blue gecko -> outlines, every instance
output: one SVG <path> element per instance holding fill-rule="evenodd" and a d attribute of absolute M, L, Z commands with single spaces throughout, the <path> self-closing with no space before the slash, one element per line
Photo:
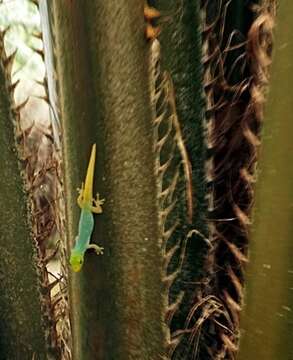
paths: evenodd
<path fill-rule="evenodd" d="M 96 153 L 96 144 L 93 144 L 90 159 L 86 175 L 85 183 L 82 183 L 82 187 L 79 191 L 79 195 L 77 199 L 77 203 L 81 209 L 81 213 L 80 217 L 79 224 L 78 234 L 75 240 L 75 245 L 71 251 L 70 262 L 71 267 L 73 271 L 78 272 L 81 270 L 84 260 L 84 256 L 85 252 L 89 249 L 94 249 L 97 254 L 103 254 L 103 248 L 95 244 L 90 244 L 90 240 L 94 226 L 94 222 L 93 213 L 99 214 L 102 213 L 102 209 L 101 205 L 104 203 L 105 199 L 99 199 L 99 195 L 98 193 L 96 199 L 93 199 L 93 184 L 94 172 Z"/>

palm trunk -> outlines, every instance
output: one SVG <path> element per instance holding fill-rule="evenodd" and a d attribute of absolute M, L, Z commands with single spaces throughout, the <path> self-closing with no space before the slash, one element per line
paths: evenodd
<path fill-rule="evenodd" d="M 245 307 L 241 325 L 242 333 L 240 344 L 240 352 L 237 359 L 264 359 L 268 360 L 283 359 L 291 359 L 293 355 L 291 342 L 293 317 L 292 308 L 293 304 L 292 249 L 292 218 L 293 184 L 292 157 L 293 151 L 292 136 L 293 128 L 291 116 L 293 110 L 292 95 L 292 83 L 293 75 L 292 71 L 293 45 L 291 40 L 293 35 L 292 27 L 288 26 L 291 22 L 293 5 L 289 0 L 280 2 L 278 8 L 273 59 L 270 84 L 270 90 L 264 116 L 263 142 L 259 162 L 259 174 L 256 186 L 256 198 L 251 236 L 250 263 L 247 270 L 247 285 Z"/>
<path fill-rule="evenodd" d="M 153 148 L 153 130 L 150 114 L 148 91 L 147 47 L 143 35 L 143 3 L 119 1 L 90 1 L 78 2 L 56 1 L 52 2 L 55 27 L 57 68 L 60 83 L 61 111 L 64 133 L 64 159 L 69 247 L 73 244 L 77 231 L 79 212 L 76 202 L 77 194 L 76 189 L 84 178 L 89 154 L 93 143 L 97 143 L 97 157 L 95 183 L 94 189 L 106 198 L 103 214 L 96 217 L 96 228 L 92 237 L 93 241 L 103 245 L 106 253 L 99 257 L 87 252 L 84 267 L 81 273 L 71 277 L 72 318 L 74 335 L 74 355 L 76 359 L 131 359 L 158 358 L 166 341 L 162 313 L 163 302 L 161 290 L 163 286 L 160 274 L 162 261 L 158 244 L 158 214 L 156 202 L 156 189 Z"/>
<path fill-rule="evenodd" d="M 0 33 L 0 131 L 1 135 L 0 150 L 0 165 L 1 169 L 0 184 L 0 251 L 1 255 L 0 268 L 0 310 L 0 359 L 9 359 L 31 358 L 46 359 L 49 345 L 49 325 L 44 312 L 44 304 L 41 300 L 41 274 L 38 262 L 40 258 L 37 248 L 37 244 L 32 229 L 32 221 L 27 194 L 25 188 L 24 179 L 21 173 L 20 161 L 15 139 L 15 131 L 19 121 L 19 115 L 14 106 L 12 98 L 14 89 L 10 81 L 10 70 L 13 59 L 6 57 L 4 49 L 4 33 Z"/>

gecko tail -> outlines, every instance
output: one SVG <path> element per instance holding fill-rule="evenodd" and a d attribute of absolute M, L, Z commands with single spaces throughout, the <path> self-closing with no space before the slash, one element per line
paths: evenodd
<path fill-rule="evenodd" d="M 93 144 L 91 152 L 90 158 L 86 175 L 84 190 L 83 197 L 84 202 L 92 202 L 93 194 L 93 189 L 94 171 L 95 167 L 96 151 L 96 144 Z"/>

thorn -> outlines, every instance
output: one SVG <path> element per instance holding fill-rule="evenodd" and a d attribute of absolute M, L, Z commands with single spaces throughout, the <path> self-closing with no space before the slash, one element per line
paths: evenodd
<path fill-rule="evenodd" d="M 228 266 L 227 269 L 227 273 L 229 276 L 233 285 L 234 285 L 237 295 L 241 302 L 243 301 L 243 288 L 239 278 L 237 277 L 235 273 L 232 269 L 231 266 Z"/>
<path fill-rule="evenodd" d="M 162 236 L 165 242 L 169 239 L 179 225 L 180 222 L 177 218 L 174 222 L 174 224 L 170 226 L 168 230 L 163 230 Z M 172 254 L 174 253 L 172 249 L 175 247 L 177 247 L 177 245 L 173 247 L 172 247 L 167 251 L 166 252 L 165 256 L 169 257 L 172 252 Z"/>
<path fill-rule="evenodd" d="M 10 84 L 8 88 L 9 92 L 14 92 L 15 89 L 18 84 L 19 84 L 20 80 L 19 78 L 18 80 L 11 84 L 11 86 Z"/>
<path fill-rule="evenodd" d="M 43 40 L 43 33 L 41 32 L 35 32 L 31 34 L 33 35 L 32 36 L 38 39 Z"/>
<path fill-rule="evenodd" d="M 48 96 L 46 95 L 44 96 L 34 95 L 31 97 L 37 98 L 43 100 L 50 105 L 50 102 Z"/>
<path fill-rule="evenodd" d="M 234 203 L 233 208 L 234 212 L 242 226 L 243 226 L 246 232 L 247 227 L 252 224 L 251 223 L 249 216 L 244 212 L 246 211 L 241 210 L 240 207 L 235 204 Z"/>
<path fill-rule="evenodd" d="M 17 52 L 17 48 L 15 51 L 4 60 L 4 66 L 9 73 L 11 73 L 12 66 Z"/>
<path fill-rule="evenodd" d="M 57 294 L 58 296 L 55 298 L 54 299 L 52 302 L 52 308 L 54 309 L 63 298 L 62 293 L 61 295 Z"/>
<path fill-rule="evenodd" d="M 55 286 L 59 284 L 62 279 L 62 275 L 60 278 L 55 277 L 52 273 L 48 272 L 51 276 L 54 276 L 55 280 L 47 285 L 45 285 L 44 290 L 43 288 L 44 293 L 48 294 Z"/>
<path fill-rule="evenodd" d="M 226 302 L 226 305 L 228 305 L 231 311 L 232 312 L 236 312 L 238 314 L 240 313 L 242 308 L 240 304 L 232 298 L 232 296 L 225 290 L 223 290 L 223 294 Z"/>
<path fill-rule="evenodd" d="M 181 291 L 173 301 L 173 303 L 169 304 L 167 307 L 165 315 L 165 320 L 167 324 L 170 324 L 175 313 L 178 309 L 180 305 L 181 304 L 185 293 L 183 292 L 185 291 Z"/>
<path fill-rule="evenodd" d="M 231 241 L 225 240 L 227 239 L 223 237 L 223 240 L 226 244 L 239 263 L 246 263 L 248 262 L 248 258 L 247 257 L 240 248 L 238 248 L 235 244 L 230 242 Z"/>
<path fill-rule="evenodd" d="M 59 250 L 59 243 L 54 250 L 47 256 L 46 257 L 44 260 L 44 263 L 47 264 L 55 257 Z"/>
<path fill-rule="evenodd" d="M 47 77 L 44 77 L 43 82 L 45 88 L 48 88 L 48 84 Z"/>
<path fill-rule="evenodd" d="M 173 331 L 171 339 L 168 342 L 167 346 L 169 357 L 169 358 L 174 357 L 172 356 L 174 352 L 181 340 L 183 336 L 184 332 L 181 331 L 183 330 L 178 330 L 174 332 Z"/>
<path fill-rule="evenodd" d="M 30 125 L 24 130 L 18 130 L 18 132 L 16 134 L 16 139 L 18 142 L 19 144 L 21 141 L 25 141 L 25 139 L 27 139 L 30 133 L 35 125 L 34 120 L 33 119 L 31 125 Z M 30 156 L 28 156 L 24 158 L 26 159 Z"/>
<path fill-rule="evenodd" d="M 35 83 L 43 87 L 44 87 L 45 83 L 44 85 L 44 79 L 43 81 L 37 80 L 35 80 Z"/>
<path fill-rule="evenodd" d="M 12 25 L 8 25 L 4 30 L 0 32 L 0 36 L 3 40 L 5 36 L 8 31 L 10 30 L 11 26 Z"/>
<path fill-rule="evenodd" d="M 39 3 L 38 0 L 30 0 L 31 2 L 32 3 L 38 7 L 39 7 Z"/>
<path fill-rule="evenodd" d="M 256 177 L 253 173 L 252 175 L 249 170 L 245 168 L 241 168 L 239 172 L 241 176 L 246 182 L 251 184 L 256 182 Z"/>
<path fill-rule="evenodd" d="M 45 78 L 41 81 L 39 80 L 35 80 L 35 83 L 41 86 L 42 86 L 42 87 L 44 90 L 46 94 L 46 99 L 47 97 L 46 101 L 45 99 L 46 103 L 48 98 L 49 100 L 48 86 L 48 83 L 46 77 L 43 77 Z"/>
<path fill-rule="evenodd" d="M 40 55 L 43 60 L 44 60 L 45 55 L 43 50 L 42 49 L 38 49 L 33 47 L 31 47 L 32 51 L 33 51 Z"/>
<path fill-rule="evenodd" d="M 54 139 L 53 135 L 49 134 L 44 134 L 46 138 L 50 140 L 52 144 L 53 142 L 54 144 Z"/>
<path fill-rule="evenodd" d="M 55 286 L 59 284 L 63 277 L 62 274 L 60 277 L 55 279 L 52 283 L 48 283 L 50 284 L 47 286 L 48 291 L 51 291 Z"/>
<path fill-rule="evenodd" d="M 21 103 L 13 108 L 13 112 L 14 111 L 17 113 L 19 113 L 20 110 L 25 107 L 25 106 L 29 100 L 30 97 L 27 97 L 26 100 L 25 100 Z"/>
<path fill-rule="evenodd" d="M 238 348 L 237 346 L 226 334 L 222 333 L 221 332 L 220 336 L 222 340 L 229 350 L 233 352 L 237 352 Z"/>

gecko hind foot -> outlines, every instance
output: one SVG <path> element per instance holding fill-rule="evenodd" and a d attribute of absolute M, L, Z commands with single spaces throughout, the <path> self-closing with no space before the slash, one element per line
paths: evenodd
<path fill-rule="evenodd" d="M 104 248 L 99 246 L 95 244 L 89 244 L 87 248 L 89 249 L 93 249 L 96 253 L 97 255 L 101 255 L 99 254 L 103 255 L 104 251 Z"/>

